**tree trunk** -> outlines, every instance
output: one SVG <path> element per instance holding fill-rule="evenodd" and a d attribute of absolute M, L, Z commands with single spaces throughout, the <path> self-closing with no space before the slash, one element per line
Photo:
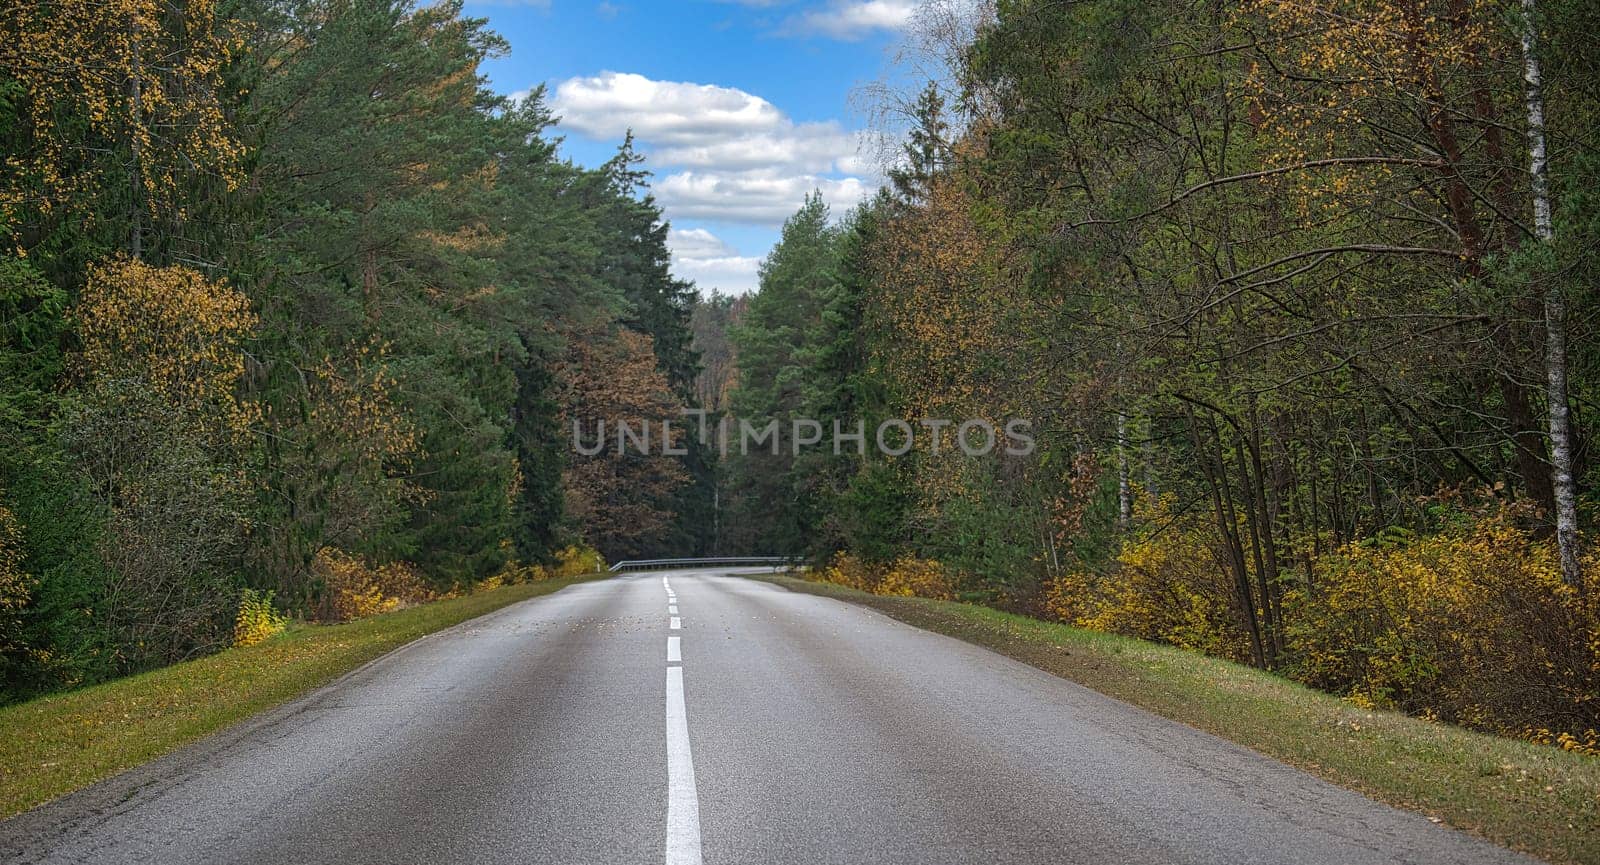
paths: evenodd
<path fill-rule="evenodd" d="M 1118 528 L 1124 530 L 1130 525 L 1132 513 L 1132 501 L 1127 433 L 1127 413 L 1119 408 L 1116 415 L 1116 437 L 1118 484 Z"/>
<path fill-rule="evenodd" d="M 1561 281 L 1546 277 L 1545 299 L 1547 397 L 1551 451 L 1551 479 L 1555 503 L 1556 533 L 1563 579 L 1569 585 L 1582 588 L 1583 580 L 1578 550 L 1578 537 L 1570 413 L 1568 401 L 1565 318 L 1566 310 Z M 1522 0 L 1525 17 L 1522 30 L 1530 171 L 1532 184 L 1535 233 L 1542 244 L 1551 244 L 1554 235 L 1548 177 L 1542 94 L 1542 78 L 1537 51 L 1537 0 Z"/>
<path fill-rule="evenodd" d="M 1223 446 L 1214 424 L 1208 424 L 1211 434 L 1206 443 L 1202 443 L 1200 423 L 1192 406 L 1186 406 L 1188 425 L 1200 469 L 1208 487 L 1219 536 L 1226 549 L 1228 566 L 1233 578 L 1235 595 L 1244 619 L 1250 643 L 1252 665 L 1262 669 L 1267 668 L 1266 655 L 1260 625 L 1252 596 L 1243 549 L 1236 531 L 1236 522 L 1231 502 L 1223 497 L 1228 483 L 1225 471 Z M 1215 449 L 1206 445 L 1215 442 Z"/>
<path fill-rule="evenodd" d="M 130 183 L 130 221 L 129 254 L 134 261 L 142 257 L 143 211 L 144 190 L 142 180 L 142 140 L 141 135 L 143 110 L 142 75 L 142 54 L 140 36 L 140 18 L 136 13 L 130 21 L 131 38 L 133 53 L 129 84 L 129 96 L 131 117 L 130 140 L 132 163 Z"/>

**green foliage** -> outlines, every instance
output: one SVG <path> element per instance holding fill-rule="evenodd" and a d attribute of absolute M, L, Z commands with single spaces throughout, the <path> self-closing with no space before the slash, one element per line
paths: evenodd
<path fill-rule="evenodd" d="M 907 142 L 888 173 L 892 189 L 837 227 L 814 198 L 788 222 L 734 338 L 739 369 L 732 413 L 756 424 L 802 416 L 875 426 L 882 418 L 1031 420 L 1038 450 L 1026 457 L 969 459 L 923 446 L 898 459 L 756 453 L 727 467 L 735 550 L 813 553 L 820 562 L 841 549 L 869 570 L 908 555 L 940 561 L 967 596 L 1290 672 L 1305 670 L 1311 646 L 1328 664 L 1307 682 L 1506 733 L 1521 724 L 1583 738 L 1593 716 L 1534 694 L 1594 687 L 1549 674 L 1550 666 L 1589 670 L 1594 625 L 1559 599 L 1585 581 L 1568 567 L 1565 590 L 1527 566 L 1529 554 L 1434 555 L 1438 580 L 1497 600 L 1455 607 L 1399 579 L 1404 550 L 1462 549 L 1462 517 L 1443 504 L 1457 497 L 1494 499 L 1528 551 L 1554 532 L 1564 457 L 1551 443 L 1553 382 L 1566 375 L 1580 534 L 1591 542 L 1596 519 L 1600 306 L 1600 162 L 1593 3 L 1539 0 L 1535 21 L 1554 202 L 1554 240 L 1534 233 L 1522 17 L 1494 4 L 1257 0 L 1222 7 L 1191 2 L 1003 2 L 948 59 L 947 78 L 918 85 L 882 106 L 909 115 Z M 1553 351 L 1552 329 L 1565 333 L 1566 358 Z M 1394 626 L 1412 608 L 1427 625 Z"/>
<path fill-rule="evenodd" d="M 239 585 L 233 566 L 244 543 L 246 496 L 238 475 L 221 466 L 197 433 L 193 419 L 140 380 L 128 379 L 97 383 L 73 395 L 62 415 L 62 442 L 75 472 L 87 481 L 87 497 L 105 523 L 97 551 L 110 579 L 92 608 L 117 672 L 134 672 L 227 646 Z"/>
<path fill-rule="evenodd" d="M 21 427 L 46 414 L 49 394 L 63 370 L 61 340 L 65 325 L 66 293 L 52 284 L 26 259 L 0 257 L 0 380 L 7 384 L 0 392 L 0 429 Z"/>
<path fill-rule="evenodd" d="M 20 565 L 33 580 L 28 604 L 15 613 L 20 620 L 20 635 L 4 658 L 5 677 L 0 682 L 0 703 L 41 693 L 101 680 L 112 672 L 112 644 L 96 608 L 114 578 L 98 554 L 104 533 L 104 518 L 92 500 L 89 485 L 54 438 L 41 436 L 13 442 L 0 452 L 0 483 L 19 530 Z"/>
<path fill-rule="evenodd" d="M 0 223 L 0 484 L 29 591 L 6 596 L 2 701 L 146 668 L 228 644 L 241 587 L 270 594 L 284 610 L 311 614 L 340 602 L 325 565 L 340 556 L 407 584 L 379 599 L 422 597 L 494 580 L 526 564 L 553 564 L 591 532 L 568 508 L 566 410 L 554 373 L 576 342 L 619 326 L 649 338 L 649 365 L 688 403 L 698 364 L 687 333 L 693 287 L 670 275 L 666 226 L 631 143 L 603 167 L 588 171 L 561 158 L 541 89 L 515 101 L 492 93 L 479 70 L 507 44 L 454 1 L 424 6 L 396 0 L 246 0 L 225 10 L 202 2 L 145 23 L 152 44 L 172 43 L 196 63 L 171 70 L 166 91 L 184 100 L 132 116 L 121 97 L 100 105 L 98 77 L 75 89 L 71 63 L 0 77 L 0 156 L 25 160 L 28 171 L 6 180 Z M 698 482 L 670 500 L 678 527 L 657 537 L 650 552 L 694 551 L 708 546 L 711 456 L 698 450 L 684 461 Z M 68 58 L 79 35 L 28 16 L 34 47 Z M 75 4 L 62 11 L 112 22 L 112 7 Z M 159 123 L 166 135 L 131 135 L 146 123 Z"/>
<path fill-rule="evenodd" d="M 893 560 L 902 548 L 906 535 L 906 525 L 912 497 L 904 480 L 893 464 L 874 460 L 866 464 L 849 482 L 845 490 L 830 510 L 845 548 L 854 552 L 870 564 L 882 564 Z"/>
<path fill-rule="evenodd" d="M 828 209 L 817 192 L 785 223 L 780 240 L 760 267 L 760 290 L 731 334 L 739 368 L 738 385 L 730 396 L 731 416 L 759 430 L 776 421 L 779 432 L 779 453 L 754 448 L 728 466 L 728 495 L 724 551 L 757 554 L 796 554 L 810 551 L 820 523 L 815 501 L 825 479 L 811 458 L 798 459 L 791 444 L 792 421 L 800 417 L 819 421 L 827 434 L 834 415 L 818 416 L 819 395 L 839 370 L 825 369 L 819 361 L 830 346 L 832 321 L 826 314 L 837 298 L 842 231 L 829 223 Z M 739 425 L 733 424 L 729 451 L 738 450 Z"/>

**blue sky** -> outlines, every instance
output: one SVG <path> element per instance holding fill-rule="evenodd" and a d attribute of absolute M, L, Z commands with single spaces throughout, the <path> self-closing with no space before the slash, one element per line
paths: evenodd
<path fill-rule="evenodd" d="M 683 0 L 669 3 L 638 0 L 467 0 L 466 13 L 483 17 L 512 44 L 510 54 L 489 62 L 484 69 L 495 89 L 509 95 L 545 83 L 566 139 L 565 152 L 581 164 L 594 165 L 609 157 L 630 126 L 653 174 L 652 186 L 671 223 L 675 272 L 709 290 L 738 293 L 754 288 L 758 263 L 777 238 L 782 219 L 797 208 L 806 192 L 819 187 L 837 215 L 879 184 L 876 149 L 862 144 L 867 119 L 852 104 L 852 92 L 883 75 L 915 4 L 910 0 Z"/>

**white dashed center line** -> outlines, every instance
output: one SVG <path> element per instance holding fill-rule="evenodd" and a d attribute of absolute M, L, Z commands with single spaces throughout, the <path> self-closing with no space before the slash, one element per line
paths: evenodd
<path fill-rule="evenodd" d="M 702 865 L 697 796 L 691 750 L 688 734 L 683 687 L 683 667 L 671 666 L 666 669 L 666 730 L 668 765 L 668 795 L 665 858 L 666 865 Z"/>
<path fill-rule="evenodd" d="M 665 854 L 665 865 L 701 865 L 702 861 L 697 792 L 686 718 L 680 636 L 669 636 L 667 643 L 666 696 L 666 733 L 668 789 Z M 669 630 L 681 630 L 681 619 L 678 615 L 677 597 L 665 575 L 662 582 L 669 604 Z"/>

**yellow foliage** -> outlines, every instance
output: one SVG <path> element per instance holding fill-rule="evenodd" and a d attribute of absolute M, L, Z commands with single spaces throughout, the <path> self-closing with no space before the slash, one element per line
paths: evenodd
<path fill-rule="evenodd" d="M 602 571 L 608 566 L 598 551 L 589 546 L 571 545 L 556 553 L 556 564 L 547 575 L 551 578 L 563 578 Z"/>
<path fill-rule="evenodd" d="M 852 554 L 841 552 L 821 571 L 820 580 L 883 596 L 922 597 L 943 600 L 953 600 L 956 596 L 956 583 L 939 562 L 907 555 L 902 556 L 886 567 L 869 565 Z"/>
<path fill-rule="evenodd" d="M 240 647 L 258 644 L 282 632 L 287 627 L 287 618 L 275 609 L 272 602 L 273 593 L 246 589 L 242 595 L 240 606 L 236 615 L 233 636 L 233 646 Z"/>
<path fill-rule="evenodd" d="M 875 242 L 874 258 L 895 263 L 875 274 L 869 287 L 871 326 L 880 342 L 872 361 L 881 376 L 896 383 L 896 394 L 906 402 L 901 409 L 917 426 L 913 445 L 924 460 L 956 450 L 955 429 L 936 434 L 919 423 L 921 419 L 964 415 L 1002 421 L 1010 412 L 1001 407 L 1017 383 L 1014 376 L 994 374 L 996 369 L 1024 368 L 1030 347 L 1017 323 L 1042 315 L 1036 296 L 1024 290 L 1004 253 L 1005 245 L 987 236 L 978 216 L 981 211 L 979 190 L 966 181 L 953 177 L 934 180 L 922 205 L 895 216 Z M 918 473 L 918 482 L 948 496 L 947 472 L 936 469 Z M 889 441 L 898 443 L 900 434 L 891 432 Z"/>
<path fill-rule="evenodd" d="M 420 433 L 391 395 L 398 389 L 398 381 L 388 368 L 386 344 L 365 343 L 352 348 L 342 367 L 328 357 L 307 371 L 306 379 L 313 406 L 307 419 L 325 440 L 336 442 L 342 450 L 353 452 L 357 459 L 369 465 L 393 465 L 407 468 L 420 450 Z"/>
<path fill-rule="evenodd" d="M 498 575 L 476 585 L 480 589 L 497 587 L 501 585 L 526 582 L 537 582 L 596 573 L 605 570 L 608 565 L 598 551 L 586 545 L 570 545 L 556 552 L 554 565 L 548 566 L 539 564 L 523 565 L 508 564 Z"/>
<path fill-rule="evenodd" d="M 233 433 L 242 434 L 256 416 L 253 407 L 239 400 L 236 391 L 245 371 L 242 345 L 258 323 L 246 297 L 222 280 L 214 280 L 183 266 L 157 267 L 120 257 L 92 266 L 75 315 L 83 345 L 81 360 L 85 374 L 92 377 L 138 377 L 169 401 L 216 420 Z"/>
<path fill-rule="evenodd" d="M 1077 626 L 1161 642 L 1245 663 L 1251 658 L 1247 634 L 1240 626 L 1237 604 L 1229 573 L 1218 554 L 1215 532 L 1200 520 L 1172 521 L 1167 500 L 1153 505 L 1161 519 L 1153 522 L 1164 527 L 1161 531 L 1136 534 L 1125 541 L 1106 575 L 1071 572 L 1055 577 L 1045 588 L 1045 607 L 1055 618 Z"/>
<path fill-rule="evenodd" d="M 1535 540 L 1502 511 L 1406 542 L 1353 544 L 1317 563 L 1314 582 L 1289 592 L 1284 602 L 1290 641 L 1298 656 L 1292 675 L 1310 685 L 1349 696 L 1362 705 L 1431 713 L 1447 721 L 1503 734 L 1522 735 L 1581 751 L 1587 729 L 1600 726 L 1600 604 L 1592 594 L 1586 599 L 1561 581 L 1555 554 L 1549 543 Z M 1566 729 L 1537 729 L 1560 722 Z"/>
<path fill-rule="evenodd" d="M 911 556 L 902 556 L 894 561 L 873 591 L 877 594 L 894 596 L 921 597 L 943 600 L 953 600 L 955 596 L 954 584 L 938 561 L 918 558 Z"/>
<path fill-rule="evenodd" d="M 359 557 L 331 548 L 326 548 L 318 553 L 313 563 L 313 572 L 324 583 L 323 618 L 335 621 L 348 621 L 395 610 L 413 604 L 435 599 L 436 595 L 426 585 L 413 566 L 402 562 L 390 563 L 374 566 Z"/>
<path fill-rule="evenodd" d="M 32 577 L 24 571 L 21 548 L 21 528 L 10 510 L 0 503 L 0 652 L 8 652 L 21 648 L 13 644 L 21 627 L 19 612 L 29 604 L 34 583 Z"/>
<path fill-rule="evenodd" d="M 1600 730 L 1591 728 L 1578 735 L 1565 732 L 1555 733 L 1546 728 L 1529 728 L 1524 729 L 1522 736 L 1535 744 L 1555 746 L 1567 751 L 1591 756 L 1600 757 Z"/>
<path fill-rule="evenodd" d="M 839 552 L 833 559 L 820 573 L 821 580 L 861 591 L 872 592 L 880 577 L 874 570 L 855 556 L 846 552 Z"/>
<path fill-rule="evenodd" d="M 1261 182 L 1286 188 L 1308 225 L 1342 213 L 1360 213 L 1375 197 L 1416 196 L 1411 166 L 1438 167 L 1403 150 L 1387 150 L 1372 145 L 1389 139 L 1400 124 L 1417 124 L 1406 131 L 1433 140 L 1440 119 L 1458 113 L 1468 117 L 1474 109 L 1471 82 L 1481 82 L 1489 64 L 1504 56 L 1503 49 L 1516 44 L 1502 5 L 1494 0 L 1458 0 L 1448 14 L 1415 0 L 1249 0 L 1236 6 L 1237 25 L 1255 33 L 1271 34 L 1266 62 L 1253 63 L 1243 88 L 1268 168 L 1284 172 L 1263 177 Z M 1452 160 L 1454 141 L 1434 141 Z"/>
<path fill-rule="evenodd" d="M 513 582 L 538 582 L 547 580 L 552 578 L 549 569 L 539 563 L 515 568 L 517 579 Z"/>
<path fill-rule="evenodd" d="M 512 582 L 507 572 L 503 569 L 502 572 L 492 575 L 477 582 L 475 586 L 476 590 L 488 591 L 500 588 Z"/>
<path fill-rule="evenodd" d="M 1311 686 L 1345 696 L 1357 707 L 1393 709 L 1587 753 L 1598 745 L 1592 731 L 1600 728 L 1600 602 L 1593 593 L 1585 598 L 1561 582 L 1553 549 L 1518 527 L 1508 512 L 1466 517 L 1434 534 L 1399 543 L 1390 538 L 1349 545 L 1316 561 L 1312 582 L 1290 579 L 1282 605 L 1288 676 Z M 1166 643 L 1248 663 L 1249 648 L 1241 611 L 1213 529 L 1203 519 L 1173 520 L 1168 503 L 1158 502 L 1141 511 L 1142 523 L 1163 528 L 1129 536 L 1104 574 L 1068 573 L 1046 585 L 1044 604 L 1053 616 L 1074 625 Z"/>
<path fill-rule="evenodd" d="M 45 214 L 69 202 L 87 205 L 101 177 L 93 167 L 108 146 L 124 148 L 132 158 L 142 206 L 148 210 L 182 216 L 175 206 L 182 175 L 200 171 L 219 177 L 231 188 L 237 182 L 242 148 L 230 133 L 222 107 L 223 70 L 241 42 L 219 24 L 216 0 L 191 0 L 177 5 L 151 0 L 54 0 L 48 3 L 7 3 L 0 20 L 0 70 L 22 87 L 16 102 L 31 139 L 5 156 L 0 174 L 0 234 L 6 233 L 23 207 Z M 87 119 L 88 135 L 77 127 L 76 118 Z"/>

